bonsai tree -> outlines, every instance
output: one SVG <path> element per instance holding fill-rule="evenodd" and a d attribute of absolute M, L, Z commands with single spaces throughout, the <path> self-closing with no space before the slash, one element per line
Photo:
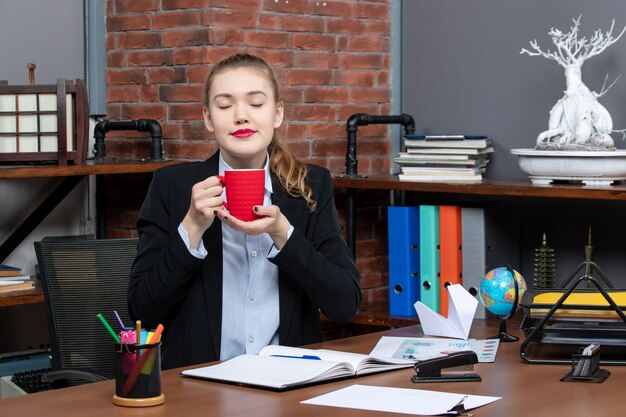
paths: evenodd
<path fill-rule="evenodd" d="M 536 40 L 529 42 L 532 50 L 522 49 L 520 53 L 532 56 L 539 56 L 556 61 L 564 70 L 566 81 L 566 89 L 562 98 L 560 98 L 550 111 L 548 129 L 538 135 L 535 149 L 564 150 L 615 150 L 611 132 L 620 132 L 624 136 L 626 130 L 614 131 L 612 119 L 606 108 L 599 103 L 598 98 L 603 96 L 614 83 L 606 88 L 606 78 L 600 94 L 590 90 L 582 81 L 581 70 L 583 63 L 588 59 L 599 54 L 618 40 L 626 30 L 626 26 L 617 36 L 613 36 L 614 20 L 608 31 L 604 33 L 598 28 L 590 39 L 578 37 L 581 16 L 573 20 L 574 24 L 566 34 L 553 28 L 548 32 L 557 50 L 544 52 L 538 45 Z"/>

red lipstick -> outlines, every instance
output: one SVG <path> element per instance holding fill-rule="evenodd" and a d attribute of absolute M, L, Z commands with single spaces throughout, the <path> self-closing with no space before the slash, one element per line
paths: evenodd
<path fill-rule="evenodd" d="M 240 129 L 233 132 L 232 135 L 238 138 L 246 138 L 256 133 L 256 131 L 251 129 Z"/>

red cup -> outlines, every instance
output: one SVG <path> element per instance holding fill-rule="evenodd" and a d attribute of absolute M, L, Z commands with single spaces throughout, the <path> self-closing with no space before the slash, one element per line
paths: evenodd
<path fill-rule="evenodd" d="M 253 212 L 253 206 L 263 205 L 265 188 L 265 170 L 261 169 L 237 169 L 233 170 L 226 170 L 223 176 L 218 176 L 225 188 L 227 201 L 223 204 L 233 217 L 243 221 L 250 221 L 261 218 Z"/>

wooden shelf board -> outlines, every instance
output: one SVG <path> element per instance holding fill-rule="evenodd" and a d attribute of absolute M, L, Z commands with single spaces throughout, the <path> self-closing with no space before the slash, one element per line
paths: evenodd
<path fill-rule="evenodd" d="M 85 165 L 71 165 L 65 166 L 32 164 L 34 165 L 0 165 L 0 179 L 11 179 L 34 178 L 78 176 L 108 174 L 120 174 L 152 172 L 156 169 L 166 166 L 181 163 L 187 161 L 173 160 L 158 161 L 140 160 L 114 159 L 106 159 L 102 161 L 88 160 Z"/>
<path fill-rule="evenodd" d="M 44 295 L 42 286 L 40 281 L 37 281 L 33 289 L 9 292 L 0 294 L 0 307 L 8 307 L 17 305 L 41 303 L 44 302 Z"/>
<path fill-rule="evenodd" d="M 529 197 L 612 200 L 626 201 L 626 185 L 616 185 L 600 187 L 591 187 L 575 184 L 534 185 L 528 180 L 507 179 L 487 180 L 475 183 L 414 182 L 400 181 L 397 175 L 373 175 L 365 177 L 346 177 L 338 176 L 334 178 L 334 184 L 336 188 L 382 190 L 398 190 L 405 191 L 471 195 Z"/>

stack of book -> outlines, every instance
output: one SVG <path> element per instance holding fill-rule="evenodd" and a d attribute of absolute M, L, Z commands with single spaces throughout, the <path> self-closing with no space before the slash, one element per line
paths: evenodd
<path fill-rule="evenodd" d="M 394 160 L 402 169 L 399 179 L 405 181 L 479 181 L 483 179 L 483 175 L 489 160 L 489 156 L 493 151 L 493 141 L 485 135 L 422 135 L 410 134 L 405 137 L 406 152 L 402 152 Z"/>
<path fill-rule="evenodd" d="M 20 268 L 6 265 L 0 265 L 0 293 L 32 289 L 35 285 L 28 275 L 22 275 L 22 271 Z"/>

